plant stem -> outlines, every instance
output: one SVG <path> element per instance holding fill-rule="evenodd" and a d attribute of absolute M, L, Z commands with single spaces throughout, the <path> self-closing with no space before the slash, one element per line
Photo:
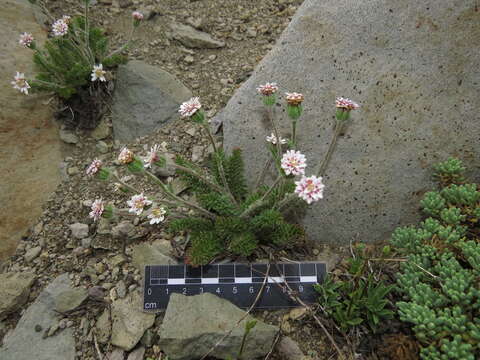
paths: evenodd
<path fill-rule="evenodd" d="M 87 51 L 93 59 L 93 57 L 89 45 L 89 31 L 88 18 L 88 14 L 89 6 L 88 1 L 85 1 L 85 40 Z"/>
<path fill-rule="evenodd" d="M 260 174 L 255 184 L 254 191 L 254 192 L 262 185 L 265 178 L 267 172 L 270 167 L 272 162 L 272 158 L 268 157 L 266 161 L 261 173 Z"/>
<path fill-rule="evenodd" d="M 296 146 L 296 132 L 297 122 L 296 120 L 292 120 L 292 142 L 294 149 Z"/>
<path fill-rule="evenodd" d="M 221 179 L 226 192 L 231 199 L 234 204 L 238 206 L 238 204 L 228 184 L 228 183 L 223 165 L 222 157 L 220 156 L 219 151 L 217 147 L 209 126 L 206 122 L 202 123 L 203 128 L 205 129 L 208 135 L 209 140 L 213 148 L 214 152 L 214 156 L 216 157 L 216 161 Z"/>
<path fill-rule="evenodd" d="M 273 105 L 267 107 L 267 116 L 271 123 L 273 128 L 276 139 L 277 156 L 280 158 L 282 153 L 280 138 L 280 134 L 276 125 L 276 122 L 274 116 L 274 110 Z"/>
<path fill-rule="evenodd" d="M 335 148 L 337 141 L 342 129 L 344 124 L 341 120 L 337 120 L 333 137 L 326 154 L 317 172 L 317 176 L 323 176 L 326 169 L 330 160 L 332 154 Z"/>
<path fill-rule="evenodd" d="M 195 210 L 213 220 L 216 218 L 215 214 L 214 214 L 207 210 L 195 204 L 181 198 L 169 191 L 165 184 L 157 177 L 152 173 L 149 171 L 145 171 L 145 174 L 158 184 L 162 190 L 163 193 L 174 200 L 194 210 Z"/>
<path fill-rule="evenodd" d="M 133 37 L 136 27 L 132 25 L 132 28 L 129 35 L 129 39 L 123 46 L 112 52 L 107 56 L 105 57 L 108 58 L 118 53 L 123 51 L 133 39 Z"/>

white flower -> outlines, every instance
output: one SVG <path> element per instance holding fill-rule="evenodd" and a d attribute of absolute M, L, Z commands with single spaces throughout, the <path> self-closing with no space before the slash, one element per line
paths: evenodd
<path fill-rule="evenodd" d="M 285 93 L 287 103 L 292 106 L 297 106 L 301 104 L 304 100 L 304 98 L 303 94 L 294 92 L 292 93 Z"/>
<path fill-rule="evenodd" d="M 93 203 L 91 207 L 91 211 L 92 210 L 89 214 L 90 217 L 93 218 L 94 221 L 97 221 L 101 216 L 104 211 L 104 204 L 101 198 L 100 199 L 96 199 Z"/>
<path fill-rule="evenodd" d="M 92 81 L 101 80 L 99 81 L 105 82 L 106 80 L 105 76 L 106 72 L 107 71 L 103 70 L 103 65 L 101 64 L 97 65 L 94 65 L 93 68 L 91 75 L 91 81 Z"/>
<path fill-rule="evenodd" d="M 340 97 L 336 99 L 336 107 L 339 108 L 344 109 L 348 111 L 358 109 L 359 107 L 359 105 L 353 101 L 347 98 Z"/>
<path fill-rule="evenodd" d="M 130 207 L 129 212 L 134 213 L 137 215 L 140 215 L 144 209 L 144 207 L 145 207 L 152 204 L 152 201 L 148 200 L 141 192 L 141 194 L 132 196 L 131 200 L 127 201 L 127 203 Z"/>
<path fill-rule="evenodd" d="M 26 80 L 24 74 L 22 73 L 17 72 L 15 76 L 14 77 L 14 81 L 10 82 L 12 83 L 14 89 L 18 90 L 22 93 L 28 95 L 28 91 L 31 87 L 30 86 Z"/>
<path fill-rule="evenodd" d="M 152 209 L 150 214 L 148 216 L 151 225 L 155 224 L 159 224 L 161 222 L 165 219 L 166 210 L 162 207 L 158 208 L 157 206 L 156 208 Z"/>
<path fill-rule="evenodd" d="M 67 25 L 69 24 L 71 20 L 71 16 L 65 15 L 63 15 L 62 19 Z"/>
<path fill-rule="evenodd" d="M 52 31 L 55 36 L 63 36 L 67 34 L 68 32 L 68 24 L 64 19 L 60 19 L 56 21 L 55 21 L 52 26 Z"/>
<path fill-rule="evenodd" d="M 26 47 L 30 47 L 30 46 L 34 40 L 33 35 L 25 32 L 24 33 L 20 35 L 19 44 L 24 46 Z"/>
<path fill-rule="evenodd" d="M 322 177 L 317 177 L 313 175 L 309 177 L 302 176 L 301 180 L 295 182 L 296 187 L 295 192 L 300 198 L 304 200 L 309 204 L 313 202 L 323 198 L 323 191 L 325 186 L 322 182 Z"/>
<path fill-rule="evenodd" d="M 139 21 L 143 20 L 144 17 L 142 13 L 138 11 L 134 11 L 133 13 L 132 11 L 132 15 L 133 19 Z"/>
<path fill-rule="evenodd" d="M 157 144 L 155 144 L 151 149 L 147 156 L 144 158 L 145 168 L 148 168 L 152 166 L 152 164 L 153 164 L 159 160 L 158 154 L 157 153 L 159 149 L 159 145 Z"/>
<path fill-rule="evenodd" d="M 274 133 L 272 132 L 271 136 L 267 136 L 266 139 L 266 141 L 271 143 L 275 145 L 277 144 L 277 139 Z M 280 144 L 282 144 L 282 145 L 287 143 L 287 139 L 285 139 L 280 136 Z"/>
<path fill-rule="evenodd" d="M 201 107 L 201 104 L 198 97 L 194 97 L 189 100 L 185 102 L 180 105 L 179 113 L 180 113 L 182 118 L 190 117 L 194 115 Z"/>
<path fill-rule="evenodd" d="M 287 176 L 291 174 L 296 175 L 304 174 L 306 166 L 306 157 L 298 151 L 292 150 L 288 150 L 283 156 L 281 160 L 281 167 L 285 172 Z"/>
<path fill-rule="evenodd" d="M 278 89 L 278 87 L 276 83 L 268 83 L 268 82 L 264 85 L 259 85 L 259 88 L 258 86 L 257 91 L 261 94 L 265 96 L 269 96 L 275 93 Z"/>
<path fill-rule="evenodd" d="M 132 151 L 131 151 L 126 147 L 124 147 L 120 153 L 118 157 L 118 161 L 122 164 L 127 164 L 133 161 L 134 159 L 134 155 Z"/>
<path fill-rule="evenodd" d="M 91 176 L 97 173 L 100 169 L 102 165 L 102 161 L 98 159 L 94 159 L 87 169 L 86 171 L 86 175 Z"/>

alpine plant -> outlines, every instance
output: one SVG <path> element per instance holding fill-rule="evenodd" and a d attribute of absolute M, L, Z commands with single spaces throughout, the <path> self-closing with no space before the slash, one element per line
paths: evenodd
<path fill-rule="evenodd" d="M 256 180 L 254 186 L 249 188 L 244 171 L 245 166 L 240 148 L 233 149 L 229 155 L 218 147 L 205 116 L 199 97 L 194 97 L 179 105 L 179 115 L 185 121 L 191 121 L 199 127 L 210 143 L 212 151 L 206 164 L 196 164 L 180 156 L 167 166 L 174 168 L 177 176 L 190 192 L 192 196 L 179 196 L 169 181 L 156 175 L 163 173 L 159 169 L 166 167 L 165 149 L 155 144 L 144 154 L 136 154 L 125 146 L 119 153 L 116 163 L 122 165 L 132 174 L 144 176 L 157 186 L 158 192 L 148 195 L 124 181 L 119 169 L 109 168 L 96 158 L 86 169 L 87 175 L 112 180 L 116 189 L 130 194 L 130 198 L 125 200 L 126 209 L 113 209 L 107 213 L 93 212 L 96 218 L 113 214 L 121 216 L 124 210 L 127 214 L 138 216 L 145 226 L 158 227 L 166 226 L 170 232 L 187 234 L 188 240 L 185 252 L 185 261 L 196 265 L 209 263 L 224 257 L 253 259 L 260 247 L 269 246 L 274 252 L 290 247 L 304 238 L 302 227 L 290 221 L 287 214 L 296 208 L 311 205 L 320 201 L 324 195 L 325 185 L 318 171 L 309 168 L 306 155 L 300 151 L 295 136 L 296 127 L 302 113 L 303 94 L 292 92 L 286 94 L 289 121 L 294 124 L 289 139 L 279 132 L 280 127 L 273 113 L 279 88 L 274 82 L 259 86 L 257 90 L 265 106 L 265 110 L 272 129 L 265 135 L 266 143 L 270 158 Z M 264 181 L 268 173 L 277 173 L 273 181 Z M 345 112 L 349 112 L 355 108 L 349 106 L 340 108 Z M 343 117 L 340 121 L 345 124 Z"/>

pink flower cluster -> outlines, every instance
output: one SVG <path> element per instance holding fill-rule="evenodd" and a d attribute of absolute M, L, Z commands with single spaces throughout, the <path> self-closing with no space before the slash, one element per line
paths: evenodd
<path fill-rule="evenodd" d="M 194 97 L 189 100 L 181 104 L 179 111 L 180 114 L 182 118 L 185 118 L 193 116 L 202 106 L 200 102 L 198 97 Z"/>
<path fill-rule="evenodd" d="M 268 82 L 264 85 L 260 85 L 257 89 L 257 90 L 261 95 L 268 96 L 273 95 L 278 89 L 278 87 L 276 83 L 268 83 Z"/>
<path fill-rule="evenodd" d="M 295 182 L 296 187 L 294 192 L 302 199 L 306 201 L 309 204 L 323 198 L 323 191 L 325 186 L 322 182 L 322 178 L 313 175 L 309 177 L 305 176 L 306 161 L 306 157 L 298 151 L 292 150 L 288 150 L 283 156 L 281 160 L 281 166 L 287 175 L 303 175 L 300 180 Z"/>
<path fill-rule="evenodd" d="M 30 47 L 34 40 L 33 35 L 25 32 L 24 33 L 20 35 L 19 44 L 24 46 L 26 47 Z"/>
<path fill-rule="evenodd" d="M 295 193 L 309 204 L 313 202 L 323 198 L 323 191 L 325 186 L 322 182 L 322 177 L 317 177 L 313 175 L 309 177 L 303 176 L 300 180 L 295 182 L 296 187 L 295 189 Z"/>
<path fill-rule="evenodd" d="M 98 159 L 94 159 L 87 169 L 85 173 L 89 176 L 91 176 L 95 174 L 100 170 L 102 165 L 102 161 Z"/>
<path fill-rule="evenodd" d="M 122 164 L 127 164 L 131 163 L 134 159 L 134 155 L 133 152 L 126 147 L 124 147 L 121 151 L 118 157 L 118 161 Z"/>
<path fill-rule="evenodd" d="M 68 22 L 70 19 L 70 17 L 64 16 L 63 18 L 55 21 L 52 26 L 52 31 L 55 37 L 56 35 L 57 37 L 66 35 L 68 32 Z"/>
<path fill-rule="evenodd" d="M 139 215 L 143 212 L 144 208 L 152 204 L 152 201 L 148 200 L 146 196 L 144 196 L 142 192 L 141 194 L 132 196 L 130 200 L 126 201 L 130 208 L 129 212 Z"/>
<path fill-rule="evenodd" d="M 145 168 L 150 168 L 153 164 L 159 160 L 158 152 L 159 148 L 159 144 L 155 144 L 151 149 L 147 156 L 144 159 L 144 164 Z"/>
<path fill-rule="evenodd" d="M 353 101 L 347 98 L 339 97 L 336 100 L 336 107 L 339 108 L 343 109 L 348 111 L 358 109 L 359 107 L 359 105 Z"/>
<path fill-rule="evenodd" d="M 30 86 L 26 80 L 25 75 L 22 73 L 17 72 L 15 76 L 14 77 L 14 81 L 10 82 L 13 86 L 13 88 L 17 90 L 26 95 L 28 95 L 28 91 L 31 87 Z"/>
<path fill-rule="evenodd" d="M 132 14 L 132 18 L 135 20 L 139 21 L 143 20 L 144 17 L 142 13 L 138 11 L 134 11 Z"/>
<path fill-rule="evenodd" d="M 91 211 L 89 214 L 90 217 L 95 221 L 99 220 L 101 216 L 104 211 L 104 204 L 101 198 L 100 199 L 96 199 L 93 203 L 91 207 Z"/>
<path fill-rule="evenodd" d="M 298 151 L 292 150 L 288 150 L 283 156 L 281 160 L 281 166 L 284 171 L 286 175 L 302 175 L 305 173 L 305 169 L 307 165 L 306 162 L 306 157 Z"/>
<path fill-rule="evenodd" d="M 292 106 L 297 106 L 301 104 L 304 100 L 304 98 L 303 94 L 294 92 L 292 93 L 285 93 L 287 103 Z"/>

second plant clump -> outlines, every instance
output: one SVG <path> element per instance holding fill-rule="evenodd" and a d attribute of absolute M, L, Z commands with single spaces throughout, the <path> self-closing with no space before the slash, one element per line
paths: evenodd
<path fill-rule="evenodd" d="M 392 244 L 408 257 L 402 265 L 398 279 L 398 286 L 404 300 L 397 303 L 401 320 L 412 323 L 416 337 L 423 345 L 420 355 L 423 360 L 442 360 L 453 359 L 472 360 L 480 358 L 480 241 L 478 224 L 480 220 L 480 194 L 477 184 L 466 182 L 463 174 L 465 169 L 461 161 L 452 158 L 435 166 L 436 176 L 444 187 L 440 190 L 426 193 L 421 203 L 423 210 L 429 217 L 417 227 L 402 227 L 397 229 L 392 236 Z"/>
<path fill-rule="evenodd" d="M 80 95 L 82 100 L 78 110 L 71 104 L 65 103 L 72 109 L 72 113 L 86 111 L 82 107 L 92 107 L 91 103 L 99 100 L 95 98 L 102 93 L 99 83 L 104 83 L 111 78 L 109 71 L 118 65 L 127 62 L 127 57 L 121 54 L 131 42 L 135 30 L 143 19 L 143 15 L 136 11 L 132 13 L 132 29 L 129 40 L 121 47 L 113 51 L 109 50 L 108 39 L 102 29 L 92 26 L 89 17 L 90 0 L 84 0 L 84 15 L 71 17 L 66 15 L 59 19 L 52 19 L 51 36 L 41 48 L 31 33 L 24 33 L 20 35 L 19 44 L 33 51 L 33 59 L 37 72 L 35 78 L 27 78 L 24 73 L 16 72 L 11 85 L 21 93 L 28 95 L 31 90 L 52 92 L 59 96 L 63 101 L 67 101 L 74 95 Z M 93 119 L 89 121 L 95 124 L 97 119 Z M 29 0 L 34 4 L 37 0 Z"/>
<path fill-rule="evenodd" d="M 182 104 L 179 111 L 182 117 L 195 123 L 205 130 L 213 150 L 207 170 L 179 156 L 175 160 L 174 167 L 181 180 L 186 183 L 194 195 L 194 200 L 187 200 L 175 194 L 171 186 L 156 176 L 152 168 L 166 166 L 166 161 L 156 144 L 145 158 L 140 158 L 126 147 L 121 152 L 117 161 L 134 174 L 144 175 L 158 185 L 161 196 L 145 196 L 142 192 L 123 182 L 117 172 L 106 167 L 97 159 L 87 168 L 87 174 L 95 175 L 104 180 L 111 178 L 122 191 L 135 193 L 128 202 L 129 212 L 149 219 L 151 224 L 162 222 L 166 216 L 170 217 L 169 229 L 174 232 L 188 232 L 189 245 L 186 261 L 196 265 L 209 263 L 218 258 L 232 255 L 248 257 L 261 245 L 267 245 L 277 249 L 291 246 L 304 235 L 301 227 L 286 220 L 285 213 L 303 202 L 310 204 L 322 198 L 324 187 L 320 173 L 326 167 L 321 165 L 316 174 L 306 175 L 306 157 L 297 148 L 297 123 L 302 113 L 303 95 L 298 93 L 286 93 L 287 110 L 292 126 L 292 137 L 288 140 L 281 138 L 273 107 L 276 103 L 277 86 L 273 83 L 268 83 L 257 88 L 262 98 L 273 129 L 272 135 L 267 137 L 267 143 L 271 158 L 253 190 L 249 191 L 245 177 L 241 149 L 235 149 L 229 156 L 216 144 L 198 98 L 193 98 Z M 339 98 L 336 103 L 337 111 L 337 129 L 346 123 L 352 110 L 358 108 L 357 104 L 347 99 Z M 94 219 L 120 212 L 105 204 L 100 198 L 93 203 L 91 215 Z M 263 184 L 264 173 L 273 165 L 276 169 L 277 178 L 271 185 Z M 179 206 L 190 209 L 190 213 L 178 211 Z"/>

